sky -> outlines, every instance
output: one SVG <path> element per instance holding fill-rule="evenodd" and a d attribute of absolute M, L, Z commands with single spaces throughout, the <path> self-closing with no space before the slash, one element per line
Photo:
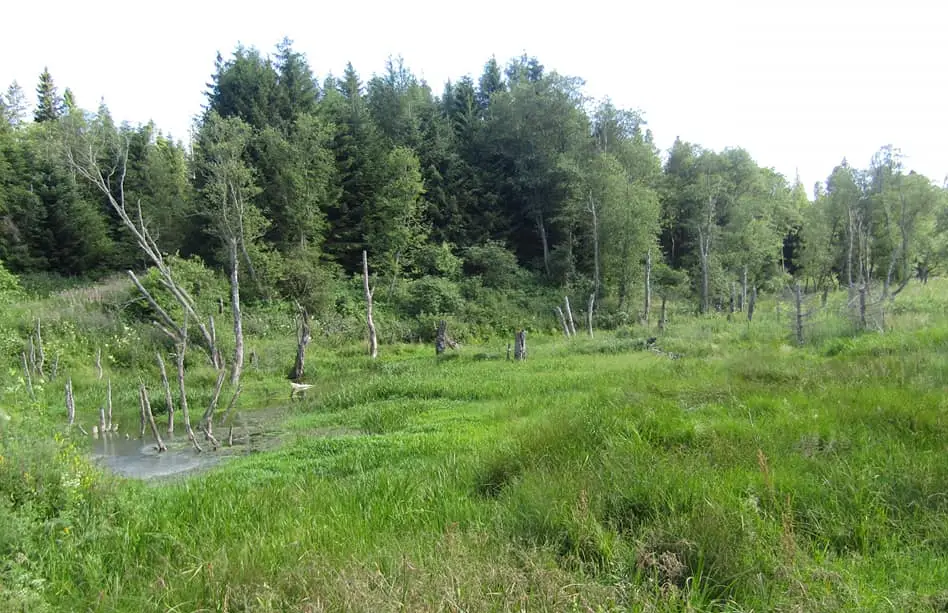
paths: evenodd
<path fill-rule="evenodd" d="M 937 0 L 753 0 L 602 1 L 554 2 L 484 0 L 459 3 L 428 0 L 333 2 L 167 0 L 147 3 L 106 0 L 87 2 L 48 0 L 41 7 L 20 1 L 2 9 L 5 24 L 0 42 L 0 85 L 17 80 L 32 99 L 39 73 L 47 66 L 60 90 L 71 87 L 81 107 L 94 109 L 103 98 L 115 118 L 138 124 L 153 120 L 161 130 L 185 141 L 194 115 L 199 114 L 218 50 L 227 58 L 239 42 L 270 53 L 284 36 L 306 55 L 317 78 L 341 73 L 350 60 L 365 81 L 383 69 L 388 56 L 399 56 L 440 95 L 445 81 L 469 74 L 476 79 L 492 54 L 502 63 L 523 53 L 537 57 L 548 70 L 585 79 L 588 96 L 610 97 L 617 106 L 643 111 L 659 147 L 665 151 L 677 137 L 711 149 L 742 146 L 763 166 L 773 167 L 791 180 L 798 174 L 809 191 L 845 157 L 856 167 L 867 167 L 874 152 L 888 143 L 902 149 L 906 166 L 941 184 L 948 173 L 948 43 L 948 4 Z"/>

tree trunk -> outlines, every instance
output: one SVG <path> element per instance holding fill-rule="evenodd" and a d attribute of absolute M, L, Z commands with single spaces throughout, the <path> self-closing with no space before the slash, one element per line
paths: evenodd
<path fill-rule="evenodd" d="M 699 252 L 702 278 L 701 293 L 701 314 L 707 314 L 710 310 L 710 272 L 709 268 L 710 264 L 709 260 L 710 254 L 710 238 L 704 230 L 699 229 Z"/>
<path fill-rule="evenodd" d="M 747 314 L 748 322 L 751 322 L 753 317 L 756 304 L 757 296 L 757 290 L 756 286 L 752 288 L 751 294 L 748 305 Z"/>
<path fill-rule="evenodd" d="M 187 344 L 187 320 L 185 317 L 184 328 L 184 333 L 177 347 L 177 376 L 179 392 L 179 406 L 181 410 L 187 436 L 197 452 L 203 451 L 197 440 L 192 428 L 187 400 L 185 384 L 185 355 Z"/>
<path fill-rule="evenodd" d="M 200 424 L 201 428 L 204 432 L 208 440 L 212 439 L 213 429 L 213 416 L 219 401 L 226 373 L 222 370 L 218 374 L 212 398 L 207 409 L 203 415 Z"/>
<path fill-rule="evenodd" d="M 647 252 L 645 266 L 645 288 L 644 321 L 647 330 L 650 326 L 650 315 L 652 298 L 651 293 L 651 281 L 652 263 L 651 248 L 649 248 Z"/>
<path fill-rule="evenodd" d="M 157 444 L 158 453 L 168 451 L 162 440 L 153 415 L 148 397 L 148 392 L 144 385 L 140 383 L 140 399 L 142 415 L 146 418 Z"/>
<path fill-rule="evenodd" d="M 570 333 L 568 325 L 565 316 L 561 307 L 555 307 L 555 312 L 557 315 L 564 332 L 565 337 L 570 338 Z"/>
<path fill-rule="evenodd" d="M 855 223 L 854 213 L 851 208 L 848 211 L 848 247 L 846 264 L 847 286 L 852 296 L 853 282 L 853 262 Z"/>
<path fill-rule="evenodd" d="M 659 327 L 660 331 L 664 332 L 667 326 L 667 310 L 666 305 L 667 301 L 667 297 L 663 295 L 661 303 L 661 310 L 659 323 Z"/>
<path fill-rule="evenodd" d="M 601 285 L 600 258 L 599 233 L 597 209 L 591 192 L 590 191 L 589 202 L 589 210 L 592 216 L 593 234 L 594 285 L 594 297 L 598 296 Z"/>
<path fill-rule="evenodd" d="M 311 340 L 311 332 L 308 313 L 306 309 L 298 304 L 299 317 L 298 326 L 298 342 L 295 363 L 289 379 L 298 382 L 304 377 L 305 368 L 305 354 L 306 348 Z"/>
<path fill-rule="evenodd" d="M 576 336 L 576 330 L 575 323 L 571 309 L 568 296 L 565 296 L 565 312 L 567 323 L 569 324 L 570 336 Z"/>
<path fill-rule="evenodd" d="M 363 274 L 364 290 L 366 301 L 366 319 L 369 336 L 369 352 L 372 359 L 377 358 L 378 350 L 377 334 L 373 318 L 373 305 L 372 298 L 374 293 L 369 284 L 369 276 L 367 260 L 367 253 L 364 249 L 362 254 L 363 268 Z"/>
<path fill-rule="evenodd" d="M 521 330 L 515 334 L 514 353 L 514 357 L 516 361 L 520 361 L 525 360 L 527 356 L 526 335 L 525 330 Z"/>
<path fill-rule="evenodd" d="M 741 291 L 739 303 L 738 307 L 738 311 L 743 312 L 746 307 L 747 303 L 747 286 L 748 268 L 745 264 L 742 269 L 741 280 Z"/>
<path fill-rule="evenodd" d="M 75 401 L 74 399 L 71 378 L 68 378 L 65 388 L 67 415 L 68 425 L 72 426 L 75 422 Z"/>
<path fill-rule="evenodd" d="M 438 324 L 435 343 L 436 355 L 439 356 L 444 353 L 446 342 L 446 327 L 447 325 L 446 320 L 441 319 Z"/>
<path fill-rule="evenodd" d="M 547 234 L 542 215 L 542 213 L 537 213 L 536 222 L 541 241 L 543 253 L 544 268 L 547 277 L 550 277 L 551 273 L 550 268 L 550 260 L 548 240 Z"/>
<path fill-rule="evenodd" d="M 804 322 L 803 305 L 801 285 L 798 280 L 795 286 L 795 310 L 796 314 L 795 325 L 796 340 L 799 345 L 804 345 L 804 331 L 803 326 Z"/>
<path fill-rule="evenodd" d="M 588 333 L 591 339 L 594 335 L 593 330 L 593 315 L 595 303 L 596 296 L 595 292 L 590 294 L 587 311 L 587 321 Z"/>
<path fill-rule="evenodd" d="M 97 347 L 95 362 L 95 366 L 97 373 L 97 380 L 101 380 L 103 377 L 103 369 L 101 363 L 101 347 Z"/>
<path fill-rule="evenodd" d="M 866 310 L 867 302 L 867 288 L 866 284 L 862 284 L 859 289 L 859 317 L 860 329 L 864 330 L 868 327 L 867 322 Z"/>
<path fill-rule="evenodd" d="M 111 431 L 113 430 L 112 414 L 112 391 L 111 380 L 108 378 L 107 383 L 106 415 L 106 425 L 108 430 Z"/>
<path fill-rule="evenodd" d="M 166 406 L 168 414 L 167 434 L 172 435 L 174 431 L 174 408 L 171 391 L 164 361 L 160 353 L 156 351 L 156 357 L 159 367 L 165 398 Z"/>
<path fill-rule="evenodd" d="M 240 303 L 237 242 L 237 238 L 230 238 L 230 247 L 231 273 L 230 275 L 231 295 L 235 343 L 234 354 L 230 382 L 232 386 L 239 386 L 240 379 L 243 367 L 244 355 L 244 341 Z"/>
<path fill-rule="evenodd" d="M 41 320 L 37 317 L 36 324 L 36 333 L 35 331 L 36 339 L 36 353 L 37 353 L 35 365 L 36 367 L 35 371 L 40 377 L 45 379 L 44 365 L 45 363 L 45 353 L 43 347 L 43 342 L 41 332 Z"/>

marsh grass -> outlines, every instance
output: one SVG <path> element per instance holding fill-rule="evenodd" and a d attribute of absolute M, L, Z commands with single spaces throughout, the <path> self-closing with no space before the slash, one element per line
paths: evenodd
<path fill-rule="evenodd" d="M 261 366 L 247 371 L 241 412 L 269 416 L 282 441 L 275 449 L 239 456 L 201 475 L 155 484 L 112 478 L 83 461 L 84 440 L 61 434 L 61 381 L 44 385 L 34 405 L 11 374 L 3 395 L 14 417 L 0 432 L 0 551 L 0 610 L 181 611 L 431 611 L 938 610 L 948 598 L 948 465 L 944 460 L 947 426 L 944 376 L 948 369 L 948 318 L 938 298 L 948 293 L 941 281 L 907 291 L 890 311 L 885 334 L 853 332 L 849 320 L 826 318 L 802 348 L 791 342 L 786 309 L 778 316 L 775 304 L 762 302 L 754 321 L 676 317 L 666 334 L 640 329 L 588 338 L 533 337 L 526 363 L 503 361 L 504 339 L 463 347 L 455 359 L 436 361 L 431 346 L 385 346 L 378 362 L 365 358 L 361 345 L 314 342 L 307 364 L 314 390 L 305 400 L 290 403 L 284 377 L 292 357 L 292 334 L 273 333 L 251 339 Z M 118 417 L 130 424 L 137 414 L 135 380 L 156 376 L 144 366 L 155 346 L 131 343 L 129 364 L 110 364 Z M 74 380 L 81 418 L 89 422 L 105 385 L 95 379 L 88 351 L 95 343 L 79 329 L 65 369 Z M 205 406 L 215 375 L 195 356 L 189 372 L 193 406 Z M 677 361 L 641 347 L 650 335 L 664 351 L 683 354 Z M 153 387 L 153 406 L 163 407 L 159 388 Z M 277 319 L 258 330 L 284 330 Z"/>

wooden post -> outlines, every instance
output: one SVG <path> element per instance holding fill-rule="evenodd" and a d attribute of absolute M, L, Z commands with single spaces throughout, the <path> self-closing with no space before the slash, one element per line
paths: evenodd
<path fill-rule="evenodd" d="M 596 295 L 594 291 L 592 294 L 590 294 L 587 311 L 587 321 L 588 333 L 591 339 L 594 335 L 593 328 L 593 315 Z"/>
<path fill-rule="evenodd" d="M 140 386 L 140 400 L 142 409 L 142 413 L 146 418 L 157 444 L 157 448 L 159 453 L 167 451 L 166 447 L 162 440 L 153 415 L 148 397 L 148 392 L 143 383 Z"/>
<path fill-rule="evenodd" d="M 525 330 L 521 330 L 515 334 L 514 353 L 514 357 L 516 361 L 520 361 L 525 360 L 527 356 L 526 337 Z"/>
<path fill-rule="evenodd" d="M 72 426 L 75 422 L 75 403 L 71 379 L 70 377 L 67 381 L 65 388 L 67 413 L 68 425 Z"/>
<path fill-rule="evenodd" d="M 802 292 L 800 283 L 798 281 L 795 286 L 795 307 L 796 311 L 795 328 L 797 344 L 804 345 L 803 317 L 802 300 Z"/>
<path fill-rule="evenodd" d="M 565 296 L 565 312 L 571 336 L 575 336 L 576 332 L 575 323 L 571 309 L 568 296 Z"/>
<path fill-rule="evenodd" d="M 167 376 L 165 364 L 160 352 L 156 352 L 156 358 L 158 363 L 165 396 L 166 407 L 168 416 L 167 434 L 172 435 L 174 431 L 174 406 L 169 381 Z"/>
<path fill-rule="evenodd" d="M 377 357 L 378 353 L 378 348 L 377 335 L 373 317 L 373 306 L 372 299 L 374 291 L 370 288 L 369 281 L 369 276 L 367 260 L 367 252 L 363 250 L 362 258 L 363 262 L 363 274 L 364 290 L 366 301 L 366 318 L 369 337 L 369 351 L 370 355 L 373 359 Z"/>
<path fill-rule="evenodd" d="M 557 315 L 561 325 L 563 327 L 564 335 L 568 338 L 570 337 L 570 333 L 568 325 L 564 314 L 562 309 L 559 306 L 555 307 L 555 312 Z"/>

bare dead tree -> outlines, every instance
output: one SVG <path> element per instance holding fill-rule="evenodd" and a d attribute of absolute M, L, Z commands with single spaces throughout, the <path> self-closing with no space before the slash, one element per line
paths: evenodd
<path fill-rule="evenodd" d="M 443 319 L 439 321 L 436 333 L 435 346 L 437 357 L 443 354 L 445 350 L 446 340 L 446 332 L 447 324 L 446 320 Z"/>
<path fill-rule="evenodd" d="M 652 250 L 649 248 L 646 255 L 645 268 L 645 300 L 643 318 L 647 330 L 649 328 L 652 297 L 651 277 L 652 269 Z"/>
<path fill-rule="evenodd" d="M 517 361 L 521 361 L 525 360 L 527 356 L 526 335 L 525 330 L 521 330 L 515 334 L 514 353 L 514 359 Z"/>
<path fill-rule="evenodd" d="M 593 329 L 593 317 L 596 295 L 595 291 L 590 294 L 588 303 L 587 312 L 587 325 L 589 337 L 593 338 L 594 334 Z"/>
<path fill-rule="evenodd" d="M 182 308 L 186 315 L 196 321 L 210 358 L 216 368 L 222 368 L 214 339 L 198 315 L 194 301 L 187 291 L 176 282 L 171 269 L 142 215 L 141 202 L 137 202 L 137 210 L 130 212 L 127 206 L 124 185 L 127 172 L 129 142 L 127 138 L 119 141 L 111 140 L 97 130 L 78 137 L 78 142 L 68 143 L 65 149 L 66 161 L 76 173 L 87 180 L 106 197 L 111 207 L 127 230 L 131 232 L 142 252 L 158 271 L 161 284 Z M 157 302 L 132 271 L 128 269 L 127 273 L 140 293 L 160 319 L 158 325 L 167 332 L 174 332 L 176 336 L 181 336 L 181 328 Z M 110 166 L 103 166 L 101 161 L 107 157 L 111 158 Z"/>
<path fill-rule="evenodd" d="M 36 398 L 32 382 L 32 379 L 27 361 L 26 353 L 22 351 L 21 355 L 22 359 L 22 364 L 27 390 L 29 394 L 32 401 L 35 402 Z"/>
<path fill-rule="evenodd" d="M 184 422 L 186 433 L 188 437 L 195 449 L 199 453 L 203 451 L 197 440 L 192 428 L 189 412 L 185 384 L 185 356 L 187 345 L 187 317 L 185 316 L 183 327 L 183 334 L 177 345 L 176 351 L 177 355 L 177 375 L 179 394 L 179 404 Z"/>
<path fill-rule="evenodd" d="M 748 298 L 748 266 L 745 264 L 742 269 L 741 280 L 741 292 L 739 298 L 738 311 L 743 312 L 746 307 Z"/>
<path fill-rule="evenodd" d="M 598 219 L 598 212 L 596 203 L 590 190 L 587 211 L 591 213 L 593 232 L 594 285 L 593 294 L 598 295 L 601 285 L 600 260 L 599 232 Z"/>
<path fill-rule="evenodd" d="M 101 363 L 101 347 L 97 347 L 95 362 L 95 366 L 97 373 L 97 380 L 101 380 L 103 377 L 103 369 Z"/>
<path fill-rule="evenodd" d="M 109 430 L 107 427 L 106 422 L 105 409 L 100 406 L 99 409 L 99 425 L 98 423 L 99 432 L 103 434 L 103 437 Z"/>
<path fill-rule="evenodd" d="M 202 417 L 200 424 L 202 430 L 209 439 L 213 431 L 213 416 L 218 404 L 222 389 L 226 372 L 222 370 L 219 372 L 212 397 L 208 407 Z"/>
<path fill-rule="evenodd" d="M 34 374 L 37 372 L 36 359 L 36 350 L 35 345 L 34 336 L 31 334 L 28 340 L 28 353 L 29 357 L 30 369 Z"/>
<path fill-rule="evenodd" d="M 568 295 L 565 298 L 565 310 L 566 320 L 569 325 L 570 335 L 575 337 L 576 333 L 575 320 L 574 320 L 570 305 Z"/>
<path fill-rule="evenodd" d="M 230 415 L 232 411 L 235 407 L 240 396 L 242 391 L 242 387 L 238 386 L 235 390 L 228 404 L 228 405 L 221 418 L 220 423 L 223 424 L 227 423 Z"/>
<path fill-rule="evenodd" d="M 554 310 L 559 320 L 564 332 L 564 334 L 568 339 L 570 336 L 570 331 L 565 316 L 561 307 L 557 305 Z"/>
<path fill-rule="evenodd" d="M 36 340 L 35 344 L 36 348 L 36 354 L 35 371 L 40 377 L 45 379 L 44 365 L 45 363 L 45 354 L 43 346 L 43 341 L 41 331 L 41 321 L 38 317 L 36 320 L 35 333 Z"/>
<path fill-rule="evenodd" d="M 68 425 L 72 426 L 75 422 L 75 402 L 71 380 L 71 378 L 68 378 L 65 387 L 67 415 Z"/>
<path fill-rule="evenodd" d="M 155 439 L 159 453 L 167 451 L 167 448 L 162 440 L 155 421 L 151 408 L 147 390 L 143 382 L 140 386 L 140 399 L 142 415 L 144 415 L 149 425 Z"/>
<path fill-rule="evenodd" d="M 113 427 L 112 416 L 112 391 L 111 380 L 108 378 L 107 383 L 106 415 L 106 426 L 109 431 L 112 431 Z"/>
<path fill-rule="evenodd" d="M 363 272 L 363 278 L 364 290 L 366 301 L 366 319 L 369 337 L 369 351 L 370 355 L 373 359 L 377 357 L 378 353 L 378 348 L 377 335 L 373 317 L 373 305 L 372 301 L 374 290 L 370 288 L 368 267 L 367 260 L 367 253 L 364 249 L 362 254 Z"/>
<path fill-rule="evenodd" d="M 164 361 L 160 352 L 156 352 L 156 358 L 159 368 L 165 399 L 168 416 L 167 434 L 172 435 L 174 431 L 174 405 L 172 395 Z"/>
<path fill-rule="evenodd" d="M 303 306 L 297 303 L 298 316 L 297 325 L 297 351 L 294 366 L 289 379 L 299 382 L 304 375 L 305 369 L 305 354 L 306 348 L 311 340 L 311 334 L 309 314 Z"/>
<path fill-rule="evenodd" d="M 755 309 L 757 298 L 757 289 L 755 285 L 752 289 L 748 305 L 747 316 L 748 322 L 752 321 Z"/>
<path fill-rule="evenodd" d="M 664 295 L 662 295 L 661 306 L 661 310 L 659 322 L 659 330 L 664 332 L 667 326 L 667 308 L 666 310 L 667 297 Z"/>
<path fill-rule="evenodd" d="M 795 286 L 794 294 L 795 300 L 795 311 L 796 315 L 795 322 L 795 330 L 796 340 L 799 345 L 804 345 L 804 322 L 803 303 L 801 286 L 798 280 Z"/>
<path fill-rule="evenodd" d="M 240 305 L 239 279 L 238 272 L 238 237 L 231 237 L 229 244 L 229 249 L 231 266 L 230 281 L 235 344 L 230 380 L 231 386 L 238 387 L 243 368 L 244 354 L 244 340 L 242 324 L 242 315 Z"/>

